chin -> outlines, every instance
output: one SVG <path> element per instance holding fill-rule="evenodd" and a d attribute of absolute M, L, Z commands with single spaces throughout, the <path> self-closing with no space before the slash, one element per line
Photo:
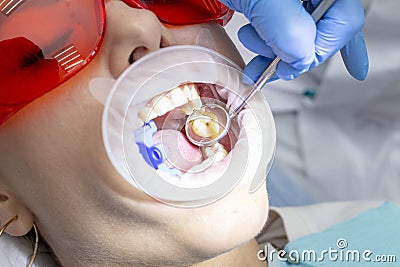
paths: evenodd
<path fill-rule="evenodd" d="M 217 202 L 208 206 L 196 209 L 190 211 L 187 218 L 190 222 L 188 227 L 177 229 L 180 233 L 176 236 L 188 237 L 183 240 L 184 246 L 193 248 L 194 258 L 197 258 L 197 262 L 204 261 L 234 249 L 244 244 L 253 239 L 261 231 L 267 220 L 269 207 L 265 184 L 257 191 L 252 194 L 247 193 L 247 188 L 238 188 Z"/>

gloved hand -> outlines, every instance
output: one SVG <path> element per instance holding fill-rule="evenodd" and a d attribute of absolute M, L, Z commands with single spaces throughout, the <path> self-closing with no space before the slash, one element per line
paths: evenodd
<path fill-rule="evenodd" d="M 307 11 L 299 0 L 219 0 L 223 3 L 236 11 L 243 13 L 249 19 L 250 24 L 243 26 L 238 33 L 240 41 L 250 50 L 258 54 L 245 68 L 245 72 L 252 80 L 256 80 L 262 73 L 275 56 L 281 57 L 281 61 L 278 65 L 276 75 L 280 78 L 286 80 L 294 79 L 303 73 L 316 67 L 340 50 L 346 68 L 353 77 L 359 80 L 365 79 L 368 71 L 368 57 L 365 42 L 361 30 L 365 21 L 364 13 L 360 0 L 337 0 L 316 25 L 307 10 L 311 13 L 312 6 L 317 6 L 321 0 L 311 0 L 306 5 Z"/>

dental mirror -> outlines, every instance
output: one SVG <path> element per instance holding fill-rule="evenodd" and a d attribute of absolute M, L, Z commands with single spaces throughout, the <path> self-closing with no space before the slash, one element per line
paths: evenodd
<path fill-rule="evenodd" d="M 250 91 L 247 96 L 245 96 L 239 105 L 229 113 L 227 109 L 217 104 L 204 104 L 199 109 L 195 109 L 188 117 L 185 124 L 186 137 L 194 144 L 198 146 L 211 146 L 219 141 L 228 133 L 232 120 L 245 106 L 250 99 L 254 96 L 256 92 L 260 91 L 263 87 L 271 78 L 275 74 L 277 66 L 280 61 L 280 57 L 275 57 L 273 61 L 271 62 Z M 320 19 L 332 5 L 337 0 L 323 0 L 312 13 L 311 16 L 316 24 Z"/>
<path fill-rule="evenodd" d="M 194 144 L 198 146 L 210 146 L 217 142 L 224 137 L 227 133 L 230 127 L 231 120 L 233 119 L 228 113 L 226 109 L 218 104 L 203 104 L 200 109 L 193 111 L 191 115 L 189 115 L 186 121 L 185 128 L 186 134 L 189 140 Z"/>

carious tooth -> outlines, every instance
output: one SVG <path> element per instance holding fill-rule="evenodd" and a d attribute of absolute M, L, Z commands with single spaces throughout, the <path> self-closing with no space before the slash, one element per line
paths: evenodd
<path fill-rule="evenodd" d="M 174 106 L 175 107 L 179 107 L 188 103 L 188 99 L 181 89 L 180 88 L 176 88 L 171 91 L 170 92 L 170 99 Z"/>
<path fill-rule="evenodd" d="M 155 113 L 159 116 L 161 116 L 174 109 L 175 107 L 169 98 L 165 95 L 159 95 L 161 96 L 157 96 L 152 99 L 152 105 Z"/>
<path fill-rule="evenodd" d="M 216 115 L 209 112 L 203 112 L 201 116 L 191 121 L 191 126 L 194 133 L 198 136 L 208 138 L 213 138 L 217 137 L 220 132 L 220 127 L 217 116 Z"/>
<path fill-rule="evenodd" d="M 214 160 L 212 161 L 216 162 L 220 161 L 225 158 L 228 154 L 223 145 L 219 143 L 217 143 L 212 146 L 207 147 L 203 147 L 202 150 L 203 155 L 205 158 L 209 158 L 214 157 Z"/>
<path fill-rule="evenodd" d="M 145 122 L 147 122 L 157 117 L 158 116 L 156 112 L 153 109 L 153 107 L 145 106 L 139 111 L 139 119 L 140 119 Z"/>
<path fill-rule="evenodd" d="M 201 108 L 202 104 L 200 99 L 197 101 L 189 101 L 189 103 L 188 103 L 181 108 L 183 112 L 187 115 L 188 115 L 192 114 L 194 110 L 199 110 Z"/>

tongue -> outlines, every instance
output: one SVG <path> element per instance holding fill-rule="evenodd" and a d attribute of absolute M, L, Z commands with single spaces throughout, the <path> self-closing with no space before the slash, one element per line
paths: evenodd
<path fill-rule="evenodd" d="M 184 172 L 188 171 L 188 170 L 202 162 L 202 154 L 199 148 L 189 142 L 184 134 L 179 131 L 170 129 L 163 129 L 165 130 L 160 130 L 153 135 L 153 141 L 156 143 L 160 143 L 164 146 L 167 157 L 166 165 L 169 165 L 169 167 L 174 167 Z"/>

